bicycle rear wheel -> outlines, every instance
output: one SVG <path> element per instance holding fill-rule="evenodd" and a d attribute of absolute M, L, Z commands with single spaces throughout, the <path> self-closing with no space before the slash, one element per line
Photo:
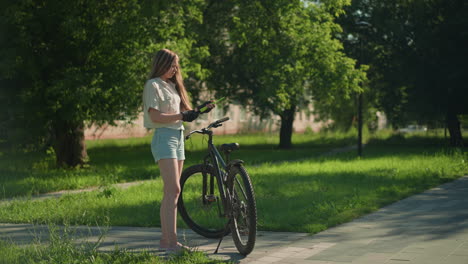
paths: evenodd
<path fill-rule="evenodd" d="M 178 201 L 178 210 L 185 223 L 195 232 L 207 238 L 218 238 L 229 233 L 229 229 L 225 229 L 228 219 L 224 214 L 224 210 L 223 205 L 219 191 L 214 168 L 210 166 L 199 164 L 190 167 L 184 170 L 181 176 L 181 190 Z"/>
<path fill-rule="evenodd" d="M 247 172 L 243 166 L 240 165 L 232 167 L 229 173 L 228 180 L 228 186 L 229 192 L 232 198 L 232 210 L 233 216 L 230 225 L 233 239 L 236 247 L 242 255 L 247 255 L 252 252 L 255 244 L 256 236 L 257 220 L 256 205 L 254 193 L 250 178 Z"/>

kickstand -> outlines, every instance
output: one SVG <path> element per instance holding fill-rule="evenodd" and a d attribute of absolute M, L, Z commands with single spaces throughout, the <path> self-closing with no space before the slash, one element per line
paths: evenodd
<path fill-rule="evenodd" d="M 227 231 L 228 230 L 231 219 L 229 219 L 229 220 L 226 224 L 224 230 L 224 232 L 223 232 L 218 244 L 216 249 L 213 253 L 213 254 L 217 254 L 218 252 L 218 250 L 222 241 L 224 237 L 224 235 Z"/>

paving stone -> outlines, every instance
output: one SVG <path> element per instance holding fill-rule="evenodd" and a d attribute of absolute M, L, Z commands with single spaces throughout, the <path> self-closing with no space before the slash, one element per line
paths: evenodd
<path fill-rule="evenodd" d="M 286 253 L 281 252 L 278 252 L 268 255 L 272 257 L 285 258 L 289 257 L 291 256 L 296 254 L 293 252 L 284 252 Z"/>
<path fill-rule="evenodd" d="M 322 251 L 306 259 L 309 260 L 318 260 L 333 261 L 350 262 L 355 259 L 367 253 L 367 251 L 359 244 L 344 243 L 340 243 L 331 248 Z"/>
<path fill-rule="evenodd" d="M 468 241 L 465 241 L 464 243 L 460 245 L 460 249 L 461 248 L 468 250 Z"/>
<path fill-rule="evenodd" d="M 317 247 L 317 245 L 321 242 L 311 242 L 310 240 L 306 240 L 303 239 L 299 240 L 288 245 L 295 247 L 306 248 L 311 249 Z"/>
<path fill-rule="evenodd" d="M 335 262 L 326 261 L 314 260 L 302 260 L 304 261 L 300 261 L 295 264 L 335 264 Z"/>
<path fill-rule="evenodd" d="M 257 261 L 268 263 L 272 263 L 279 262 L 284 258 L 275 257 L 268 256 L 260 258 Z"/>
<path fill-rule="evenodd" d="M 290 258 L 292 259 L 286 259 L 282 261 L 285 261 L 281 263 L 288 264 L 336 264 L 333 262 L 328 261 L 314 260 L 306 260 L 294 258 Z"/>
<path fill-rule="evenodd" d="M 460 199 L 458 200 L 451 200 L 447 201 L 441 205 L 440 206 L 444 208 L 448 207 L 459 206 L 459 204 L 463 202 L 464 201 Z"/>
<path fill-rule="evenodd" d="M 468 240 L 467 242 L 463 241 L 460 245 L 451 255 L 462 256 L 468 256 Z"/>
<path fill-rule="evenodd" d="M 408 262 L 412 263 L 416 262 L 429 263 L 434 262 L 436 263 L 440 261 L 444 255 L 439 255 L 435 254 L 429 255 L 422 253 L 410 253 L 402 252 L 392 256 L 389 260 L 390 262 L 393 261 Z"/>
<path fill-rule="evenodd" d="M 311 257 L 318 254 L 324 250 L 326 249 L 322 248 L 316 248 L 314 249 L 310 249 L 295 255 L 294 256 L 294 257 L 302 259 L 310 259 L 310 257 Z"/>
<path fill-rule="evenodd" d="M 342 254 L 342 252 L 336 251 L 330 251 L 328 252 L 315 255 L 309 258 L 306 259 L 309 260 L 319 260 L 333 262 L 351 262 L 359 257 L 360 256 L 346 255 Z"/>
<path fill-rule="evenodd" d="M 459 240 L 445 239 L 439 239 L 437 240 L 433 240 L 430 245 L 425 252 L 427 254 L 444 256 L 442 255 L 448 255 L 450 254 L 459 248 L 463 243 L 464 242 Z"/>
<path fill-rule="evenodd" d="M 352 263 L 361 264 L 373 264 L 384 263 L 391 258 L 393 254 L 383 253 L 368 253 L 366 254 L 361 256 L 353 260 Z"/>
<path fill-rule="evenodd" d="M 372 242 L 367 245 L 367 249 L 371 252 L 378 253 L 396 253 L 408 246 L 409 243 L 396 239 L 394 240 L 376 240 Z"/>
<path fill-rule="evenodd" d="M 459 256 L 451 255 L 441 260 L 440 264 L 468 264 L 468 256 Z"/>
<path fill-rule="evenodd" d="M 296 247 L 287 247 L 281 251 L 290 252 L 296 253 L 299 252 L 306 250 L 306 248 Z"/>
<path fill-rule="evenodd" d="M 249 262 L 247 263 L 254 264 L 265 264 L 266 262 L 256 260 L 256 261 Z"/>

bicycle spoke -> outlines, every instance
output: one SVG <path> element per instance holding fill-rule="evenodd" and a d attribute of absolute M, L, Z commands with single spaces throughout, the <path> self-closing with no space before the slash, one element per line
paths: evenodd
<path fill-rule="evenodd" d="M 243 199 L 247 199 L 247 196 L 245 191 L 243 187 L 242 186 L 242 185 L 237 177 L 236 176 L 235 180 L 238 187 L 237 191 L 238 190 L 241 190 L 242 196 L 243 197 L 245 198 Z"/>
<path fill-rule="evenodd" d="M 236 182 L 234 189 L 234 194 L 233 211 L 235 219 L 236 223 L 237 221 L 237 226 L 239 230 L 239 233 L 244 244 L 248 239 L 249 229 L 248 222 L 249 224 L 247 210 L 247 204 L 245 192 L 243 190 L 241 185 L 240 185 L 238 180 L 236 179 L 237 184 Z M 241 194 L 239 197 L 239 190 L 241 190 Z"/>

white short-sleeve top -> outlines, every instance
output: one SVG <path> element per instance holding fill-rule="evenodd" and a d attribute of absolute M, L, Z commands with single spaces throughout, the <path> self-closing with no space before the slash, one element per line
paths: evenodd
<path fill-rule="evenodd" d="M 174 114 L 180 113 L 180 104 L 181 100 L 175 86 L 172 82 L 166 82 L 159 78 L 149 79 L 145 84 L 143 94 L 144 125 L 147 128 L 162 128 L 162 127 L 175 129 L 180 130 L 184 129 L 182 120 L 178 120 L 170 123 L 157 123 L 152 121 L 149 114 L 149 109 L 153 108 L 163 113 Z"/>

